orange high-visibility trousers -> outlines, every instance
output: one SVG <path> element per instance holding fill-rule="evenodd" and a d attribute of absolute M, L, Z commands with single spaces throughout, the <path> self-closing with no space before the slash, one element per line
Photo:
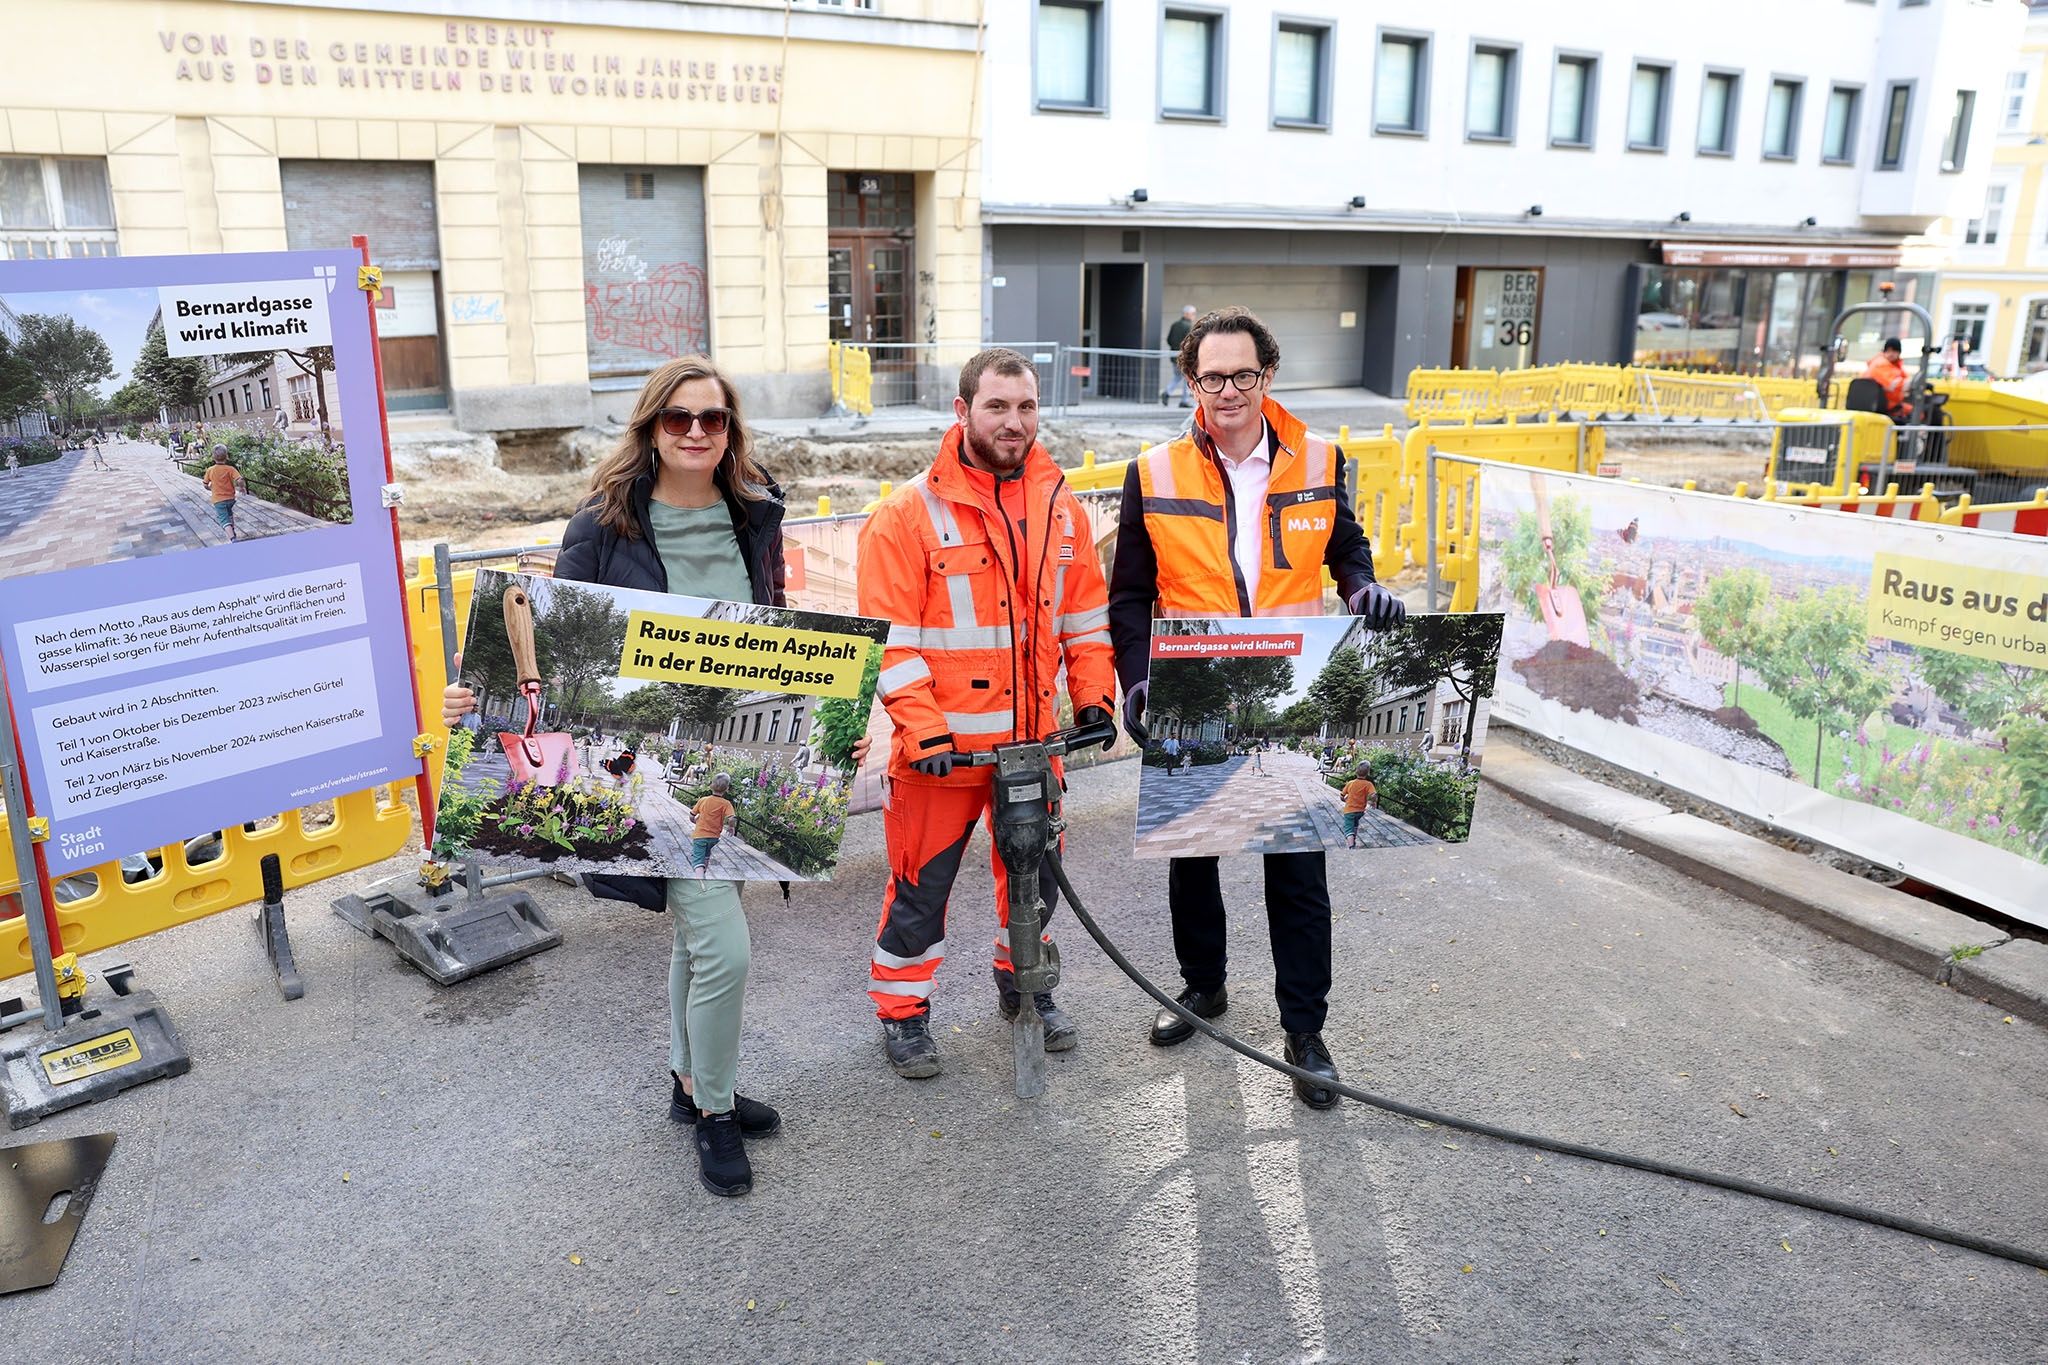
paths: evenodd
<path fill-rule="evenodd" d="M 881 1019 L 904 1018 L 926 1012 L 939 964 L 944 960 L 948 899 L 977 820 L 990 828 L 998 928 L 994 938 L 993 965 L 1006 976 L 1012 968 L 1007 939 L 1007 872 L 994 847 L 989 782 L 976 786 L 928 785 L 893 776 L 884 786 L 884 824 L 891 874 L 871 961 L 870 993 Z M 1049 861 L 1040 863 L 1039 888 L 1045 905 L 1042 924 L 1051 918 L 1059 894 Z"/>

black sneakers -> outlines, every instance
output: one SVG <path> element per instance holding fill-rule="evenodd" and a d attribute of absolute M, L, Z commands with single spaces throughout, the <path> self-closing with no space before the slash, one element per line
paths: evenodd
<path fill-rule="evenodd" d="M 733 1112 L 745 1138 L 762 1138 L 778 1133 L 781 1121 L 778 1111 L 766 1104 L 735 1093 Z M 670 1116 L 675 1121 L 694 1125 L 700 1121 L 700 1112 L 678 1078 L 672 1073 L 672 1093 Z"/>
<path fill-rule="evenodd" d="M 695 1139 L 700 1161 L 700 1181 L 709 1192 L 724 1197 L 736 1197 L 750 1192 L 752 1183 L 751 1166 L 744 1149 L 740 1125 L 732 1113 L 701 1116 L 695 1130 Z"/>
<path fill-rule="evenodd" d="M 903 1019 L 886 1019 L 882 1021 L 884 1047 L 889 1063 L 899 1076 L 916 1079 L 938 1076 L 942 1068 L 938 1049 L 928 1030 L 926 1013 L 919 1013 Z"/>

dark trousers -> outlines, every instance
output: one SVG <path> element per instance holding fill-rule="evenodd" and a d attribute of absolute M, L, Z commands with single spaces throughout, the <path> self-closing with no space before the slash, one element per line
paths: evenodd
<path fill-rule="evenodd" d="M 1332 973 L 1331 910 L 1323 852 L 1266 855 L 1264 861 L 1267 919 L 1276 974 L 1275 993 L 1284 1030 L 1297 1033 L 1320 1031 L 1324 1025 Z M 1189 988 L 1209 992 L 1224 985 L 1227 965 L 1226 922 L 1216 858 L 1171 858 L 1168 890 L 1175 949 L 1183 979 Z"/>

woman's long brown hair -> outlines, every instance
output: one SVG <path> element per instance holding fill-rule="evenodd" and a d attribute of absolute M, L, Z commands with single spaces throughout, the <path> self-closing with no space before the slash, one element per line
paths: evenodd
<path fill-rule="evenodd" d="M 709 378 L 718 382 L 731 412 L 724 455 L 713 476 L 720 491 L 750 502 L 768 496 L 769 474 L 753 457 L 753 442 L 744 422 L 739 395 L 731 383 L 707 357 L 694 355 L 671 359 L 657 368 L 643 386 L 625 431 L 615 449 L 595 466 L 590 477 L 597 519 L 616 534 L 637 539 L 642 533 L 631 496 L 636 479 L 655 468 L 654 423 L 676 387 L 692 379 Z"/>

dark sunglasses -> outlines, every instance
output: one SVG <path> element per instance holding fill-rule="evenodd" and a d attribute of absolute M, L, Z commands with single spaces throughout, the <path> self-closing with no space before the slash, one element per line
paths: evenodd
<path fill-rule="evenodd" d="M 693 424 L 699 424 L 706 435 L 714 436 L 726 433 L 732 418 L 731 408 L 711 407 L 698 412 L 679 407 L 667 407 L 657 411 L 657 421 L 666 434 L 679 437 L 689 434 Z"/>

